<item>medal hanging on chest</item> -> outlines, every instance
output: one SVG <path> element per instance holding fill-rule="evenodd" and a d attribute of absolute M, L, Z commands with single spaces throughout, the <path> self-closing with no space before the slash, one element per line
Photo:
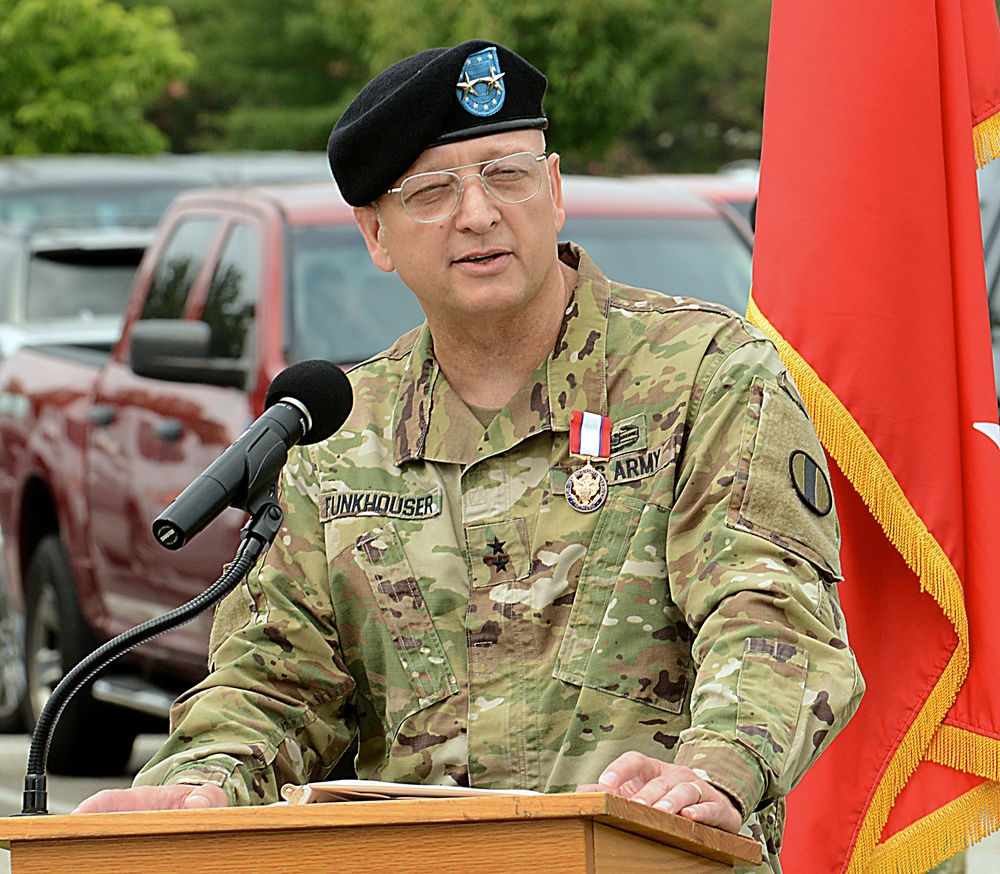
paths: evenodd
<path fill-rule="evenodd" d="M 570 455 L 584 459 L 586 463 L 571 474 L 566 482 L 565 495 L 571 507 L 580 512 L 591 512 L 601 508 L 607 496 L 607 482 L 602 472 L 593 466 L 593 459 L 607 459 L 610 455 L 610 442 L 611 420 L 607 416 L 574 410 L 571 417 L 570 438 Z"/>

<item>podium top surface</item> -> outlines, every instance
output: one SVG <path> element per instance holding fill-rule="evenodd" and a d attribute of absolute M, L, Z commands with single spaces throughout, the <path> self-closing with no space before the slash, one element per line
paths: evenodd
<path fill-rule="evenodd" d="M 712 828 L 669 813 L 602 792 L 555 795 L 504 795 L 432 799 L 402 799 L 233 808 L 0 818 L 0 841 L 4 843 L 94 838 L 255 831 L 287 832 L 303 829 L 360 827 L 365 826 L 411 826 L 418 823 L 487 822 L 550 819 L 589 818 L 667 845 L 678 847 L 722 862 L 760 864 L 760 846 L 751 839 Z"/>

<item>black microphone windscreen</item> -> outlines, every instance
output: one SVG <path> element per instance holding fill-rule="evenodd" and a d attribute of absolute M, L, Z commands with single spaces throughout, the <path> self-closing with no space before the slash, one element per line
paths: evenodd
<path fill-rule="evenodd" d="M 286 398 L 293 398 L 298 401 L 307 409 L 312 420 L 312 426 L 298 443 L 306 445 L 325 440 L 344 424 L 353 406 L 353 393 L 351 385 L 344 371 L 334 363 L 324 359 L 310 359 L 293 364 L 278 374 L 270 384 L 265 397 L 265 409 Z"/>

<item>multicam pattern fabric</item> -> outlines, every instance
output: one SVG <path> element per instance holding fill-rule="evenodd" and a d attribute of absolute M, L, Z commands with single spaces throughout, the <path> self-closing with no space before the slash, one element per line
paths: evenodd
<path fill-rule="evenodd" d="M 852 715 L 864 690 L 838 604 L 839 538 L 835 512 L 820 513 L 795 490 L 789 460 L 798 451 L 813 459 L 813 478 L 827 476 L 825 457 L 794 388 L 772 346 L 746 322 L 724 308 L 609 283 L 582 250 L 568 245 L 560 256 L 579 267 L 578 283 L 554 352 L 485 430 L 449 385 L 436 365 L 426 325 L 405 336 L 391 350 L 353 370 L 355 409 L 341 432 L 327 443 L 294 451 L 282 479 L 285 524 L 259 571 L 219 607 L 211 648 L 211 676 L 174 706 L 172 737 L 136 783 L 217 782 L 240 804 L 275 802 L 282 784 L 322 779 L 358 734 L 357 772 L 362 778 L 571 792 L 629 749 L 692 767 L 734 798 L 746 818 L 744 829 L 764 846 L 763 871 L 777 871 L 785 795 Z M 596 463 L 608 481 L 608 497 L 599 511 L 579 513 L 565 499 L 566 478 L 585 462 L 568 454 L 569 422 L 574 408 L 612 417 L 612 457 Z"/>

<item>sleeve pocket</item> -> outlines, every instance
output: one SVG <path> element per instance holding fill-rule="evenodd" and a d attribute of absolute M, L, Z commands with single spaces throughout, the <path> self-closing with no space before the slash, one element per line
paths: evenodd
<path fill-rule="evenodd" d="M 803 699 L 808 667 L 808 652 L 789 643 L 758 638 L 751 638 L 746 641 L 738 684 L 737 736 L 760 756 L 776 775 L 780 775 L 788 755 L 798 721 Z"/>
<path fill-rule="evenodd" d="M 739 461 L 727 515 L 727 525 L 774 542 L 817 565 L 831 581 L 842 579 L 839 555 L 840 537 L 826 456 L 808 416 L 787 392 L 756 377 L 751 388 L 751 401 L 743 431 Z"/>
<path fill-rule="evenodd" d="M 217 650 L 229 635 L 244 628 L 259 615 L 259 605 L 250 590 L 248 578 L 244 578 L 238 586 L 217 605 L 211 628 L 209 646 L 209 668 L 214 670 Z"/>

